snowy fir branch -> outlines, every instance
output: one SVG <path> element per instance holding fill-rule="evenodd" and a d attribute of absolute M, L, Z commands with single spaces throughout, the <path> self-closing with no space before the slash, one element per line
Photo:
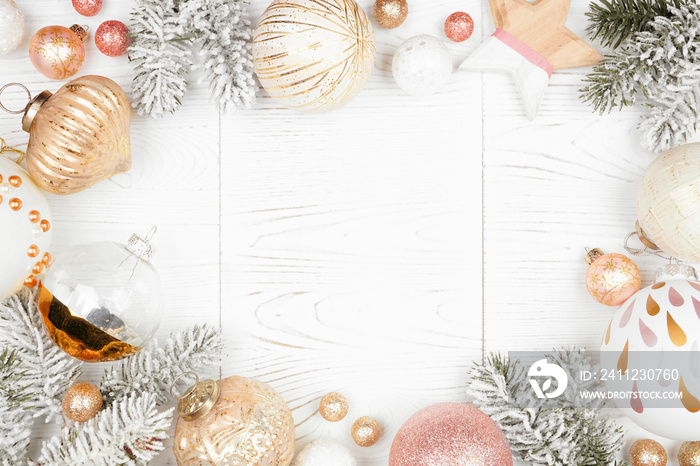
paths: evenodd
<path fill-rule="evenodd" d="M 250 42 L 251 38 L 250 22 L 246 19 L 244 10 L 240 1 L 222 0 L 207 0 L 205 9 L 196 2 L 189 1 L 182 3 L 181 14 L 182 20 L 192 31 L 203 62 L 202 66 L 206 73 L 204 79 L 208 82 L 212 97 L 221 110 L 252 107 L 255 103 L 256 85 L 253 76 L 253 66 Z"/>
<path fill-rule="evenodd" d="M 0 466 L 15 466 L 22 463 L 29 447 L 31 434 L 31 426 L 33 422 L 32 414 L 28 409 L 27 404 L 32 398 L 27 382 L 23 379 L 24 373 L 16 352 L 5 349 L 0 353 Z"/>
<path fill-rule="evenodd" d="M 133 95 L 138 113 L 154 118 L 160 117 L 169 112 L 174 112 L 180 105 L 188 84 L 184 76 L 193 68 L 191 45 L 197 46 L 203 61 L 202 67 L 213 98 L 221 110 L 252 107 L 255 101 L 256 86 L 253 76 L 252 54 L 250 45 L 251 33 L 250 22 L 246 19 L 243 0 L 137 0 L 130 28 L 132 42 L 129 51 L 133 67 Z"/>
<path fill-rule="evenodd" d="M 180 106 L 188 85 L 185 75 L 192 66 L 192 56 L 187 39 L 183 39 L 183 33 L 177 11 L 178 0 L 137 0 L 129 28 L 132 42 L 128 50 L 132 66 L 133 87 L 132 92 L 135 107 L 140 115 L 146 115 L 152 118 L 162 117 L 166 113 L 172 113 Z"/>
<path fill-rule="evenodd" d="M 187 330 L 171 334 L 161 346 L 155 341 L 142 350 L 106 370 L 102 380 L 101 389 L 107 406 L 133 393 L 149 392 L 154 394 L 159 405 L 169 402 L 169 393 L 171 384 L 178 375 L 190 371 L 197 372 L 200 376 L 220 363 L 224 346 L 220 330 L 206 325 L 193 327 Z"/>
<path fill-rule="evenodd" d="M 51 341 L 44 329 L 42 318 L 35 304 L 35 293 L 29 290 L 24 291 L 0 303 L 0 347 L 13 350 L 21 361 L 22 380 L 24 384 L 30 387 L 31 400 L 28 401 L 34 419 L 45 415 L 47 423 L 53 419 L 62 419 L 61 400 L 65 392 L 76 380 L 80 374 L 80 365 Z"/>
<path fill-rule="evenodd" d="M 467 391 L 479 408 L 493 419 L 502 430 L 514 453 L 523 460 L 533 465 L 562 466 L 575 465 L 617 465 L 622 466 L 628 464 L 616 459 L 623 445 L 622 431 L 609 418 L 605 411 L 600 409 L 600 402 L 585 402 L 574 396 L 581 390 L 591 389 L 595 382 L 581 382 L 570 376 L 568 394 L 555 408 L 544 406 L 544 401 L 533 403 L 526 370 L 519 361 L 512 361 L 499 354 L 491 354 L 484 364 L 476 364 L 471 373 L 471 381 Z M 561 366 L 569 375 L 591 366 L 586 354 L 578 350 L 563 350 L 546 356 Z"/>
<path fill-rule="evenodd" d="M 658 16 L 670 17 L 670 7 L 678 8 L 689 4 L 695 0 L 601 0 L 590 3 L 590 9 L 586 14 L 590 22 L 587 31 L 592 40 L 598 39 L 604 46 L 615 48 L 619 47 L 623 41 L 636 32 L 647 30 L 648 23 Z"/>
<path fill-rule="evenodd" d="M 610 111 L 616 107 L 624 107 L 638 102 L 651 109 L 640 125 L 643 135 L 642 141 L 645 147 L 658 152 L 666 150 L 682 143 L 694 133 L 698 120 L 698 106 L 700 94 L 700 6 L 693 3 L 679 8 L 669 7 L 670 17 L 659 16 L 647 24 L 649 30 L 635 33 L 629 38 L 612 54 L 607 56 L 584 80 L 587 84 L 582 90 L 582 98 L 602 114 Z"/>
<path fill-rule="evenodd" d="M 44 443 L 38 463 L 54 466 L 108 466 L 146 464 L 164 449 L 163 440 L 167 438 L 167 432 L 172 422 L 172 409 L 161 413 L 156 409 L 157 403 L 155 393 L 130 394 L 118 400 L 109 407 L 87 422 L 63 429 L 62 434 Z"/>

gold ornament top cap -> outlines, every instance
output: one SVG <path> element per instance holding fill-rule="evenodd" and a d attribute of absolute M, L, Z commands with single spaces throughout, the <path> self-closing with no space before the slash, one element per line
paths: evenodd
<path fill-rule="evenodd" d="M 171 396 L 179 401 L 177 409 L 178 416 L 188 422 L 196 420 L 208 414 L 220 397 L 220 389 L 218 384 L 213 380 L 209 379 L 201 381 L 196 373 L 192 372 L 186 372 L 176 377 L 171 386 Z M 190 387 L 182 396 L 176 396 L 174 392 L 175 385 L 179 379 L 187 375 L 194 375 L 196 379 L 195 384 Z"/>
<path fill-rule="evenodd" d="M 586 255 L 584 259 L 585 259 L 586 263 L 589 265 L 593 262 L 599 257 L 600 257 L 605 254 L 604 253 L 601 249 L 597 248 L 593 248 L 593 249 L 588 250 Z"/>
<path fill-rule="evenodd" d="M 88 35 L 87 31 L 88 27 L 87 26 L 83 26 L 76 24 L 74 24 L 68 28 L 78 36 L 83 43 L 86 39 Z"/>
<path fill-rule="evenodd" d="M 647 237 L 641 226 L 638 220 L 635 225 L 636 233 L 640 241 L 648 248 L 652 250 L 657 251 L 661 249 L 652 241 Z"/>
<path fill-rule="evenodd" d="M 27 106 L 24 111 L 24 115 L 22 119 L 22 128 L 25 132 L 29 133 L 31 128 L 32 123 L 39 112 L 41 107 L 53 94 L 49 91 L 45 90 L 32 99 Z"/>
<path fill-rule="evenodd" d="M 676 263 L 672 264 L 667 264 L 658 268 L 656 271 L 654 281 L 656 283 L 662 281 L 676 279 L 676 280 L 683 279 L 696 282 L 699 281 L 696 269 L 689 265 L 685 264 L 679 264 Z"/>

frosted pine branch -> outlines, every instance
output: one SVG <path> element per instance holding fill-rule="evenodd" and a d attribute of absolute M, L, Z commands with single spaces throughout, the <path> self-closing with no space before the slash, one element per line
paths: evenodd
<path fill-rule="evenodd" d="M 220 363 L 223 349 L 223 343 L 220 330 L 209 326 L 195 326 L 188 330 L 171 334 L 161 346 L 155 341 L 137 353 L 106 370 L 102 380 L 101 390 L 105 398 L 105 403 L 109 404 L 124 397 L 130 393 L 150 392 L 154 394 L 159 405 L 169 401 L 168 393 L 173 380 L 183 372 L 194 371 L 201 375 L 206 371 L 210 370 Z"/>
<path fill-rule="evenodd" d="M 77 424 L 70 428 L 65 428 L 62 434 L 44 443 L 38 463 L 54 466 L 105 466 L 146 464 L 164 449 L 163 440 L 167 438 L 167 432 L 172 422 L 172 409 L 160 413 L 156 408 L 156 395 L 149 393 L 139 395 L 135 394 L 120 399 L 86 423 Z"/>
<path fill-rule="evenodd" d="M 30 441 L 33 419 L 29 409 L 32 396 L 26 381 L 23 380 L 23 373 L 21 367 L 21 361 L 17 359 L 16 354 L 5 349 L 0 354 L 0 466 L 16 466 L 24 462 Z"/>
<path fill-rule="evenodd" d="M 205 79 L 209 85 L 212 97 L 221 110 L 252 107 L 255 102 L 256 85 L 253 75 L 253 67 L 251 51 L 249 42 L 251 38 L 250 22 L 246 19 L 241 0 L 204 0 L 200 2 L 190 1 L 182 3 L 181 20 L 194 34 L 195 44 L 199 46 L 199 53 L 203 60 L 202 66 L 205 71 Z"/>
<path fill-rule="evenodd" d="M 20 360 L 23 373 L 23 383 L 30 387 L 31 399 L 28 403 L 32 408 L 31 413 L 34 418 L 47 416 L 47 422 L 55 418 L 62 418 L 61 401 L 64 393 L 75 381 L 80 374 L 80 365 L 55 345 L 46 334 L 41 316 L 35 304 L 35 293 L 25 289 L 19 294 L 0 303 L 0 346 L 15 351 Z"/>
<path fill-rule="evenodd" d="M 132 93 L 135 107 L 140 115 L 146 115 L 152 118 L 162 117 L 166 113 L 172 113 L 180 106 L 188 85 L 184 76 L 192 66 L 192 58 L 188 40 L 184 35 L 177 12 L 178 0 L 137 0 L 129 28 L 132 42 L 128 50 L 132 65 L 133 85 Z"/>

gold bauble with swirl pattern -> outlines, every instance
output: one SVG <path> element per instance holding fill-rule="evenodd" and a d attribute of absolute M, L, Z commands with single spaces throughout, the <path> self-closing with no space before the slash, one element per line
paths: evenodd
<path fill-rule="evenodd" d="M 286 106 L 297 110 L 310 112 L 331 110 L 341 106 L 356 96 L 363 87 L 369 76 L 374 63 L 375 49 L 374 34 L 368 17 L 354 0 L 274 0 L 264 13 L 255 30 L 253 42 L 253 61 L 256 73 L 262 85 L 270 95 Z"/>
<path fill-rule="evenodd" d="M 70 194 L 79 192 L 102 180 L 126 171 L 131 168 L 130 141 L 130 129 L 131 111 L 128 97 L 118 84 L 107 78 L 99 76 L 83 76 L 67 83 L 54 94 L 44 90 L 28 106 L 23 119 L 23 129 L 31 134 L 26 155 L 27 167 L 32 177 L 41 188 L 55 194 Z"/>

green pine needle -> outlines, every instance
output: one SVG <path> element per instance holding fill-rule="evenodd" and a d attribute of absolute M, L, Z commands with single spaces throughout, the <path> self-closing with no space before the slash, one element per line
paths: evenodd
<path fill-rule="evenodd" d="M 669 17 L 669 7 L 677 8 L 694 2 L 694 0 L 599 0 L 599 3 L 591 3 L 589 12 L 585 13 L 591 23 L 587 29 L 587 31 L 593 40 L 599 39 L 602 45 L 614 48 L 619 47 L 623 41 L 636 32 L 647 30 L 647 24 L 657 16 Z"/>

